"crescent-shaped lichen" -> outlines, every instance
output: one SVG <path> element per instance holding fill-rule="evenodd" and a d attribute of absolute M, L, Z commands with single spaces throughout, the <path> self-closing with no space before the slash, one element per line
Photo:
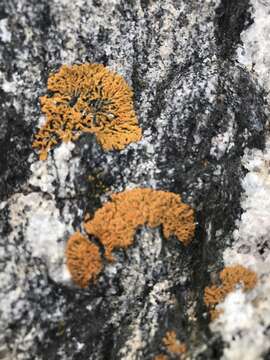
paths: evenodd
<path fill-rule="evenodd" d="M 88 234 L 96 237 L 103 246 L 105 250 L 104 256 L 110 261 L 114 260 L 112 252 L 120 248 L 126 248 L 133 243 L 135 233 L 138 227 L 144 225 L 154 228 L 162 225 L 164 237 L 168 239 L 171 235 L 175 235 L 184 245 L 188 245 L 192 239 L 195 231 L 194 212 L 192 208 L 182 202 L 179 195 L 169 192 L 144 188 L 137 188 L 112 195 L 111 200 L 107 202 L 99 209 L 95 213 L 92 219 L 87 218 L 84 224 L 85 229 Z M 67 265 L 73 279 L 75 283 L 82 287 L 86 287 L 90 280 L 95 279 L 102 269 L 102 264 L 98 247 L 78 232 L 69 238 L 66 249 Z"/>
<path fill-rule="evenodd" d="M 195 226 L 194 219 L 194 212 L 192 208 L 181 201 L 181 197 L 174 193 L 146 188 L 137 188 L 112 195 L 111 200 L 103 205 L 103 207 L 97 210 L 93 218 L 85 222 L 85 229 L 88 234 L 97 237 L 105 249 L 105 255 L 109 260 L 113 260 L 112 251 L 118 248 L 125 248 L 129 246 L 133 243 L 135 233 L 137 228 L 144 225 L 154 228 L 162 225 L 164 237 L 168 239 L 171 235 L 175 235 L 185 246 L 189 243 L 194 235 Z"/>

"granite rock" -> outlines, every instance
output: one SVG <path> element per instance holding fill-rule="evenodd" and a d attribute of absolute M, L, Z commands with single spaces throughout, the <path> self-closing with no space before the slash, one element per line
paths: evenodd
<path fill-rule="evenodd" d="M 270 12 L 268 1 L 249 0 L 154 0 L 39 0 L 4 0 L 0 6 L 0 101 L 2 113 L 0 124 L 0 270 L 0 359 L 48 359 L 52 360 L 151 359 L 162 353 L 175 360 L 177 356 L 167 351 L 162 341 L 167 331 L 173 330 L 188 349 L 184 359 L 247 359 L 241 351 L 248 341 L 250 346 L 249 359 L 267 358 L 270 342 L 266 334 L 270 321 L 260 325 L 265 312 L 252 306 L 254 299 L 266 298 L 270 287 L 264 283 L 247 296 L 239 289 L 222 303 L 224 314 L 215 322 L 210 322 L 203 299 L 204 289 L 226 264 L 237 262 L 253 267 L 260 276 L 269 276 L 267 236 L 269 205 L 265 199 L 268 195 L 268 162 L 267 119 L 269 113 L 266 76 L 270 69 L 262 44 L 257 53 L 252 52 L 254 34 L 261 34 L 256 17 L 263 5 Z M 62 144 L 50 152 L 47 161 L 40 161 L 32 146 L 33 136 L 44 119 L 38 97 L 45 94 L 48 75 L 64 64 L 85 63 L 101 63 L 123 75 L 134 91 L 134 105 L 143 136 L 141 141 L 128 145 L 123 151 L 103 151 L 94 135 L 84 134 L 74 143 Z M 70 235 L 77 230 L 83 231 L 82 224 L 85 214 L 93 214 L 113 193 L 136 187 L 146 187 L 171 191 L 182 196 L 183 201 L 196 209 L 196 234 L 191 244 L 185 247 L 174 238 L 167 241 L 162 237 L 162 229 L 139 228 L 132 247 L 115 252 L 116 263 L 105 263 L 104 271 L 95 283 L 83 290 L 73 285 L 65 263 L 65 245 Z M 246 327 L 232 328 L 229 317 L 240 311 L 248 318 Z M 260 215 L 266 220 L 259 240 L 255 233 L 260 225 Z M 251 342 L 250 324 L 261 336 Z M 259 205 L 255 189 L 263 187 Z M 256 220 L 255 232 L 246 226 Z M 264 310 L 270 307 L 269 299 L 264 301 Z"/>

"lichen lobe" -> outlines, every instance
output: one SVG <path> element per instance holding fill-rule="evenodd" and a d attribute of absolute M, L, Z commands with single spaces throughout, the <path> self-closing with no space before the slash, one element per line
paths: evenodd
<path fill-rule="evenodd" d="M 186 353 L 187 349 L 186 344 L 183 343 L 178 340 L 176 335 L 175 331 L 168 331 L 163 339 L 163 343 L 166 347 L 170 353 L 175 354 L 181 354 Z"/>
<path fill-rule="evenodd" d="M 83 288 L 87 287 L 90 281 L 92 280 L 94 281 L 101 271 L 103 267 L 100 255 L 98 246 L 86 239 L 83 235 L 78 232 L 76 232 L 69 238 L 66 249 L 67 266 L 71 274 L 74 283 Z"/>

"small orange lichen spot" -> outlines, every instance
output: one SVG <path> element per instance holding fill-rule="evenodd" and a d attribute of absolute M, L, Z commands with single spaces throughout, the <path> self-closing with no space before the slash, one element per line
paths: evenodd
<path fill-rule="evenodd" d="M 167 355 L 160 354 L 161 355 L 154 356 L 156 357 L 152 360 L 168 360 L 169 359 Z"/>
<path fill-rule="evenodd" d="M 67 265 L 72 277 L 73 281 L 78 285 L 83 288 L 88 286 L 89 281 L 95 280 L 98 275 L 102 269 L 102 264 L 100 255 L 98 247 L 94 244 L 89 241 L 80 233 L 76 232 L 69 238 L 66 249 Z"/>
<path fill-rule="evenodd" d="M 146 225 L 153 228 L 163 225 L 163 234 L 167 240 L 171 235 L 175 235 L 185 246 L 191 241 L 195 231 L 194 212 L 192 208 L 182 202 L 179 195 L 169 192 L 143 188 L 128 190 L 111 196 L 112 200 L 104 204 L 102 208 L 98 209 L 95 214 L 93 219 L 87 219 L 84 226 L 87 233 L 98 238 L 105 248 L 105 255 L 109 260 L 114 261 L 111 254 L 114 249 L 129 247 L 133 242 L 135 233 L 138 226 Z"/>
<path fill-rule="evenodd" d="M 218 318 L 223 312 L 224 311 L 214 308 L 213 308 L 209 310 L 211 319 L 212 321 Z"/>
<path fill-rule="evenodd" d="M 225 288 L 227 292 L 230 292 L 234 290 L 236 285 L 240 283 L 243 284 L 243 287 L 245 291 L 250 290 L 254 288 L 257 282 L 257 276 L 255 272 L 248 269 L 240 265 L 235 265 L 237 266 L 227 267 L 222 270 L 220 274 L 220 278 L 222 282 L 223 288 Z"/>
<path fill-rule="evenodd" d="M 221 311 L 216 309 L 215 306 L 224 300 L 227 295 L 231 292 L 235 290 L 237 284 L 242 285 L 243 290 L 246 291 L 253 289 L 255 286 L 257 281 L 257 277 L 256 273 L 240 265 L 235 265 L 237 266 L 225 267 L 219 274 L 221 282 L 221 285 L 219 286 L 214 285 L 210 287 L 206 287 L 204 293 L 204 301 L 210 312 L 211 318 L 213 320 L 217 318 L 220 315 Z"/>
<path fill-rule="evenodd" d="M 105 150 L 115 149 L 120 150 L 132 142 L 141 140 L 141 133 L 133 106 L 132 98 L 133 92 L 123 77 L 100 64 L 82 64 L 70 66 L 63 65 L 57 73 L 50 75 L 48 82 L 48 88 L 50 95 L 40 97 L 41 108 L 46 116 L 46 122 L 35 136 L 33 147 L 38 149 L 40 153 L 40 159 L 45 160 L 49 151 L 53 146 L 62 141 L 67 142 L 71 140 L 76 140 L 82 132 L 95 133 L 98 141 Z"/>
<path fill-rule="evenodd" d="M 163 341 L 163 343 L 167 348 L 170 353 L 177 354 L 181 354 L 186 353 L 187 349 L 186 344 L 185 344 L 181 342 L 177 339 L 175 331 L 168 331 L 162 341 Z"/>

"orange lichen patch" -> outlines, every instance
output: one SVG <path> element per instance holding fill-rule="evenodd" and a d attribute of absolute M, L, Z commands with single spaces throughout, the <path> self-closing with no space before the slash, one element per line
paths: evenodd
<path fill-rule="evenodd" d="M 46 116 L 46 122 L 35 136 L 33 147 L 38 149 L 40 153 L 40 159 L 45 160 L 49 151 L 53 146 L 62 141 L 67 142 L 71 140 L 76 140 L 82 132 L 95 133 L 98 141 L 105 150 L 115 149 L 120 150 L 130 143 L 141 140 L 141 133 L 133 106 L 132 98 L 134 94 L 123 77 L 100 64 L 82 64 L 70 66 L 63 65 L 57 73 L 50 75 L 48 82 L 48 89 L 53 95 L 44 96 L 40 97 L 41 107 Z"/>
<path fill-rule="evenodd" d="M 235 265 L 237 266 L 225 267 L 219 274 L 221 282 L 220 286 L 213 285 L 213 286 L 205 288 L 204 297 L 204 301 L 210 312 L 211 318 L 213 320 L 217 318 L 220 315 L 221 311 L 216 309 L 215 306 L 224 300 L 227 295 L 235 289 L 238 284 L 242 285 L 243 290 L 246 291 L 253 289 L 255 286 L 257 281 L 257 277 L 256 273 L 240 265 Z"/>
<path fill-rule="evenodd" d="M 72 277 L 73 281 L 78 285 L 83 288 L 88 286 L 89 281 L 95 280 L 98 275 L 101 271 L 103 266 L 102 265 L 101 259 L 98 247 L 94 244 L 87 240 L 83 235 L 78 232 L 76 232 L 69 238 L 66 249 L 67 265 Z"/>
<path fill-rule="evenodd" d="M 153 360 L 168 360 L 169 359 L 167 355 L 160 354 L 160 355 L 155 356 Z"/>
<path fill-rule="evenodd" d="M 162 341 L 163 341 L 163 343 L 166 347 L 170 353 L 177 354 L 181 354 L 186 353 L 187 349 L 186 344 L 185 344 L 181 342 L 177 339 L 175 331 L 168 331 Z"/>
<path fill-rule="evenodd" d="M 113 260 L 112 251 L 117 248 L 125 248 L 129 246 L 133 243 L 135 233 L 138 226 L 146 225 L 153 228 L 163 225 L 163 234 L 167 240 L 171 235 L 176 235 L 179 240 L 185 245 L 189 243 L 194 235 L 195 228 L 194 217 L 194 210 L 182 202 L 180 196 L 174 193 L 143 188 L 137 188 L 112 195 L 112 200 L 104 204 L 102 208 L 97 210 L 93 219 L 89 220 L 86 219 L 85 228 L 88 234 L 93 235 L 99 239 L 105 248 L 105 255 L 109 260 Z"/>

